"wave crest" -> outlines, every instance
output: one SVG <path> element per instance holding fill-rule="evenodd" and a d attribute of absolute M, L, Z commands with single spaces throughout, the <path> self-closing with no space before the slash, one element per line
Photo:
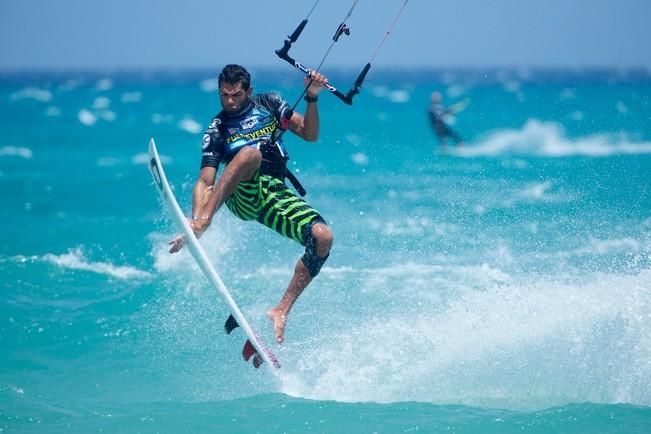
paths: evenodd
<path fill-rule="evenodd" d="M 521 129 L 508 129 L 496 131 L 474 145 L 456 150 L 457 155 L 466 157 L 483 156 L 491 156 L 507 154 L 533 155 L 551 157 L 561 157 L 581 155 L 596 157 L 603 157 L 618 154 L 646 154 L 651 153 L 651 142 L 633 142 L 625 136 L 608 134 L 599 134 L 575 138 L 568 138 L 562 125 L 552 122 L 545 122 L 535 119 L 529 119 Z"/>

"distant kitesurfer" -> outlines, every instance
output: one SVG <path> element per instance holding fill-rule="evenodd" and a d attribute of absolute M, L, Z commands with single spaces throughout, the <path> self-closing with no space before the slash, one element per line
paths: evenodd
<path fill-rule="evenodd" d="M 446 147 L 448 137 L 452 139 L 457 146 L 463 146 L 463 140 L 459 134 L 451 128 L 446 118 L 453 114 L 462 111 L 468 103 L 468 99 L 446 108 L 442 103 L 442 97 L 440 92 L 436 91 L 431 94 L 431 103 L 428 112 L 432 127 L 438 139 L 440 145 L 444 148 Z"/>
<path fill-rule="evenodd" d="M 200 174 L 194 187 L 191 226 L 197 237 L 201 236 L 211 223 L 214 215 L 224 203 L 234 215 L 243 220 L 255 220 L 304 246 L 305 252 L 295 265 L 293 275 L 279 303 L 266 313 L 273 322 L 276 340 L 280 343 L 284 340 L 287 317 L 296 300 L 319 272 L 329 255 L 333 242 L 333 234 L 320 214 L 285 185 L 286 176 L 294 184 L 297 180 L 286 167 L 287 153 L 282 141 L 277 137 L 278 128 L 288 129 L 306 141 L 313 142 L 317 140 L 319 131 L 318 94 L 329 80 L 321 74 L 313 71 L 305 79 L 307 107 L 304 116 L 292 111 L 286 101 L 276 93 L 252 94 L 250 75 L 242 66 L 230 64 L 224 67 L 219 76 L 219 93 L 222 109 L 213 119 L 203 136 Z M 170 253 L 178 252 L 184 245 L 184 237 L 178 236 L 170 241 Z M 215 183 L 220 162 L 224 164 L 224 169 Z"/>

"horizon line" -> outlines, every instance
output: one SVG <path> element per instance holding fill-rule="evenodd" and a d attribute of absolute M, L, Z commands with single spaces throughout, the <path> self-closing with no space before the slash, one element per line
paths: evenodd
<path fill-rule="evenodd" d="M 438 65 L 434 66 L 416 65 L 407 67 L 401 66 L 378 65 L 372 66 L 371 70 L 389 72 L 400 72 L 406 74 L 424 72 L 487 72 L 504 71 L 527 72 L 603 72 L 608 71 L 645 72 L 651 76 L 651 65 L 632 65 L 624 66 L 602 65 L 510 65 Z M 190 66 L 150 65 L 148 66 L 120 66 L 108 67 L 96 66 L 52 67 L 36 66 L 24 67 L 12 67 L 0 66 L 0 74 L 5 75 L 53 73 L 123 74 L 140 73 L 201 73 L 211 71 L 220 71 L 223 66 Z M 287 66 L 254 65 L 245 67 L 250 70 L 272 72 L 290 71 L 295 69 Z M 359 68 L 350 66 L 335 66 L 327 68 L 321 68 L 321 71 L 348 72 L 362 70 L 363 64 Z"/>

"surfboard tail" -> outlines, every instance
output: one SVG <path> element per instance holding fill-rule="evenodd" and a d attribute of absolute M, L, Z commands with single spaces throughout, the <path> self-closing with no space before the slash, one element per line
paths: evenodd
<path fill-rule="evenodd" d="M 248 338 L 243 347 L 242 352 L 242 356 L 247 363 L 252 357 L 253 366 L 257 369 L 264 363 L 265 359 L 258 351 Z M 260 342 L 258 343 L 261 347 L 268 359 L 275 368 L 280 368 L 280 364 L 278 360 L 272 352 L 265 347 Z"/>
<path fill-rule="evenodd" d="M 254 331 L 252 334 L 255 339 L 255 344 L 248 338 L 243 346 L 242 353 L 243 358 L 247 363 L 252 357 L 252 361 L 255 368 L 258 368 L 266 361 L 276 368 L 280 368 L 280 363 L 274 354 L 264 344 Z M 231 334 L 232 331 L 239 327 L 237 320 L 230 314 L 224 324 L 224 329 L 226 334 Z M 260 353 L 264 351 L 264 355 Z"/>

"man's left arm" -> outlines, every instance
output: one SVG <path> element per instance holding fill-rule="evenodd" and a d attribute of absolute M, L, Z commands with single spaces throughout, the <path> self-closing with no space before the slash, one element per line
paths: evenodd
<path fill-rule="evenodd" d="M 310 75 L 305 78 L 305 85 L 310 84 L 306 92 L 307 107 L 304 116 L 297 113 L 293 113 L 289 121 L 289 129 L 297 135 L 307 141 L 312 142 L 318 140 L 319 128 L 319 116 L 317 104 L 318 94 L 323 89 L 323 85 L 328 83 L 327 78 L 318 72 L 313 71 Z"/>

